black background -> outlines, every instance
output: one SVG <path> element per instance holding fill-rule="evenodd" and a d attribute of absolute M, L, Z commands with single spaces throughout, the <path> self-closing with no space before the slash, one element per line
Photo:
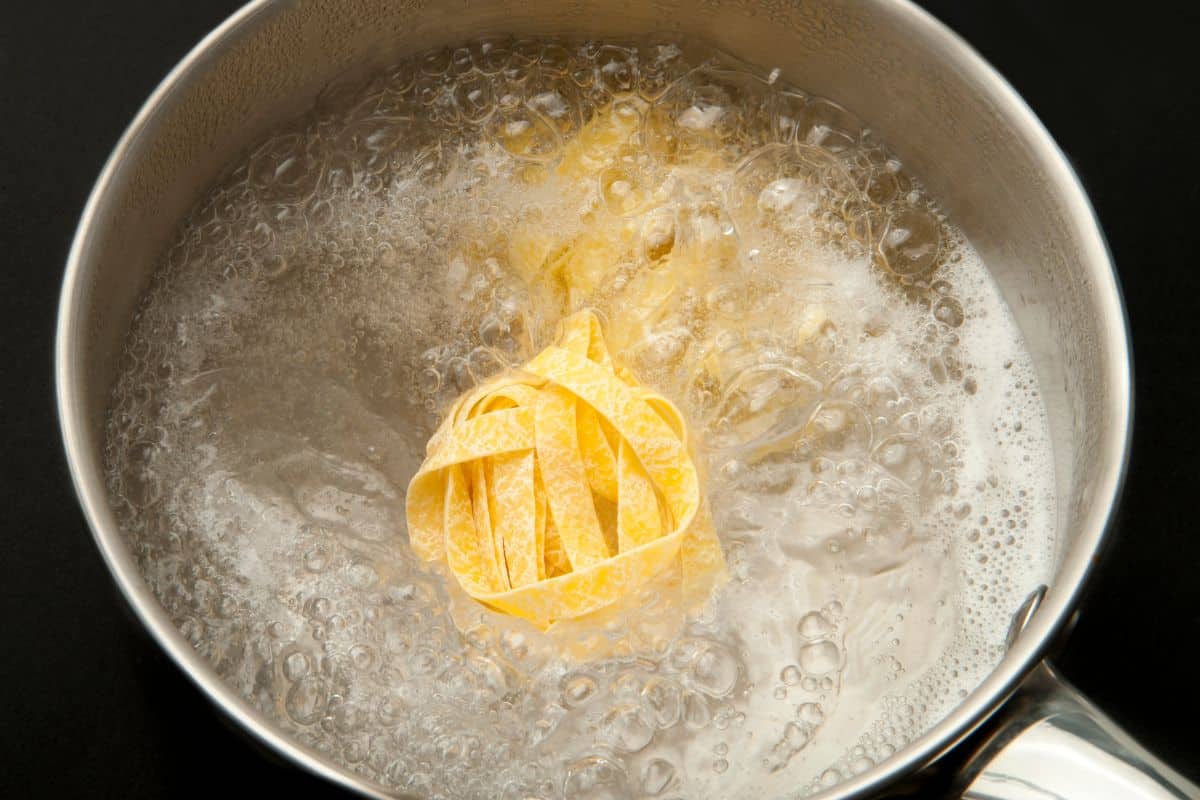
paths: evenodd
<path fill-rule="evenodd" d="M 160 79 L 206 33 L 239 5 L 233 0 L 197 2 L 127 1 L 72 3 L 38 1 L 7 5 L 0 31 L 0 412 L 4 501 L 0 522 L 0 796 L 157 798 L 247 794 L 254 789 L 332 795 L 335 791 L 262 755 L 215 712 L 142 633 L 116 593 L 78 512 L 63 463 L 52 405 L 51 350 L 55 303 L 70 237 L 87 193 L 119 134 Z M 1200 635 L 1200 534 L 1195 523 L 1200 451 L 1197 292 L 1200 288 L 1200 158 L 1195 57 L 1200 46 L 1200 19 L 1193 4 L 1056 3 L 1043 0 L 938 0 L 923 4 L 971 43 L 1009 79 L 1039 115 L 1081 173 L 1114 251 L 1130 314 L 1135 352 L 1137 410 L 1132 464 L 1121 519 L 1089 592 L 1082 618 L 1058 661 L 1064 673 L 1140 740 L 1193 779 L 1200 779 L 1200 709 L 1195 642 Z"/>

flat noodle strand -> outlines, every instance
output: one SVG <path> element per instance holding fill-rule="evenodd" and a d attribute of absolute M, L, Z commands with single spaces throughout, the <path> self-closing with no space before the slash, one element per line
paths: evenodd
<path fill-rule="evenodd" d="M 464 590 L 475 599 L 498 610 L 525 618 L 544 628 L 558 621 L 582 616 L 622 599 L 675 563 L 682 569 L 684 599 L 690 604 L 701 602 L 724 573 L 724 561 L 700 494 L 698 476 L 687 449 L 687 432 L 681 415 L 669 401 L 639 386 L 628 371 L 613 367 L 596 315 L 584 310 L 565 319 L 555 345 L 545 349 L 521 371 L 508 373 L 473 390 L 454 404 L 429 444 L 426 460 L 410 484 L 407 497 L 410 544 L 422 560 L 444 560 Z M 611 526 L 614 503 L 616 535 L 613 543 Z"/>

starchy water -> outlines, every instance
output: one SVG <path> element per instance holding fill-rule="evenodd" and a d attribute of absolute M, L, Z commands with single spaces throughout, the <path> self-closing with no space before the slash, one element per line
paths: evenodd
<path fill-rule="evenodd" d="M 917 180 L 849 110 L 697 44 L 652 39 L 621 43 L 489 40 L 423 54 L 365 82 L 334 82 L 311 112 L 249 152 L 196 207 L 158 270 L 133 323 L 108 414 L 109 492 L 141 570 L 179 629 L 229 684 L 298 740 L 387 789 L 444 798 L 790 797 L 806 795 L 878 764 L 936 723 L 999 662 L 1012 612 L 1053 569 L 1055 501 L 1046 420 L 1028 354 L 986 266 Z M 404 492 L 443 409 L 464 390 L 538 352 L 565 313 L 588 306 L 602 316 L 615 357 L 683 410 L 731 580 L 679 628 L 654 584 L 597 618 L 557 625 L 547 633 L 473 603 L 441 568 L 419 563 L 406 545 Z"/>

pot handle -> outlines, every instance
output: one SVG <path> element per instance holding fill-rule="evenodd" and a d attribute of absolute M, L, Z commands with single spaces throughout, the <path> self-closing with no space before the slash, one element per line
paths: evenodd
<path fill-rule="evenodd" d="M 989 722 L 985 741 L 962 769 L 955 795 L 967 800 L 1156 800 L 1198 800 L 1200 788 L 1148 752 L 1083 695 L 1059 677 L 1049 664 L 1042 662 Z"/>

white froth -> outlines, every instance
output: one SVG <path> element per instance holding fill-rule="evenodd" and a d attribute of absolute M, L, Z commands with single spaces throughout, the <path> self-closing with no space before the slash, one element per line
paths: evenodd
<path fill-rule="evenodd" d="M 194 211 L 145 298 L 131 332 L 109 414 L 110 491 L 144 575 L 178 626 L 227 681 L 296 737 L 383 786 L 435 797 L 785 796 L 829 785 L 878 763 L 933 725 L 999 662 L 1012 612 L 1052 572 L 1055 498 L 1047 422 L 1022 338 L 983 262 L 896 161 L 839 106 L 730 69 L 701 69 L 690 46 L 481 42 L 424 56 L 340 97 L 259 147 Z M 563 654 L 596 634 L 595 623 L 567 625 L 551 636 L 471 603 L 442 571 L 418 564 L 406 547 L 403 495 L 443 407 L 467 387 L 529 357 L 546 340 L 559 312 L 506 265 L 504 242 L 527 223 L 567 242 L 650 186 L 654 200 L 640 215 L 640 262 L 622 266 L 587 302 L 612 316 L 666 246 L 734 253 L 700 290 L 671 295 L 645 341 L 622 356 L 689 416 L 732 580 L 684 631 L 663 633 L 653 585 L 605 618 L 602 634 L 621 643 L 613 656 L 581 662 Z M 636 95 L 646 102 L 639 152 L 623 161 L 624 177 L 605 186 L 571 184 L 545 175 L 586 119 Z M 691 136 L 716 136 L 725 162 L 685 166 L 661 157 Z"/>

